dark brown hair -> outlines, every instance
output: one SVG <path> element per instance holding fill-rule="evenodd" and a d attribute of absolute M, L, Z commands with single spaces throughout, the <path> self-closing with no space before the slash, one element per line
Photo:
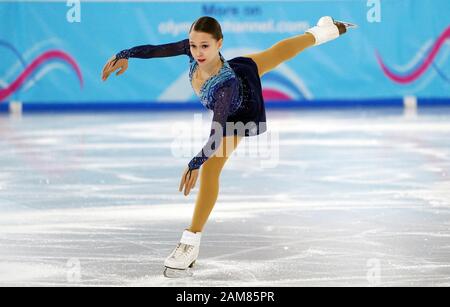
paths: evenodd
<path fill-rule="evenodd" d="M 193 30 L 195 31 L 208 33 L 212 35 L 217 41 L 223 38 L 221 27 L 218 21 L 212 17 L 207 16 L 203 16 L 203 17 L 198 18 L 191 26 L 189 33 Z"/>

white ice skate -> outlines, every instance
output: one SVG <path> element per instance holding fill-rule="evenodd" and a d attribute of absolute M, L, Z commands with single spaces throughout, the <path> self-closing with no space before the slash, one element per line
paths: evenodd
<path fill-rule="evenodd" d="M 199 249 L 201 238 L 201 232 L 194 233 L 187 230 L 185 230 L 180 241 L 177 246 L 165 261 L 164 264 L 165 265 L 164 276 L 171 278 L 191 276 L 193 275 L 190 270 L 193 266 L 198 257 L 199 253 Z"/>
<path fill-rule="evenodd" d="M 351 23 L 339 21 L 335 21 L 332 17 L 328 16 L 324 16 L 319 19 L 317 25 L 307 30 L 306 32 L 312 34 L 315 38 L 316 41 L 315 46 L 320 45 L 324 43 L 332 40 L 347 32 L 347 29 L 352 28 L 357 28 L 357 25 Z"/>

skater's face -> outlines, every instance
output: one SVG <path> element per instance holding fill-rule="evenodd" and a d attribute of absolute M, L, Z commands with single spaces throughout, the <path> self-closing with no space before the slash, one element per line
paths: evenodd
<path fill-rule="evenodd" d="M 199 65 L 207 65 L 214 62 L 219 56 L 219 52 L 222 45 L 223 39 L 217 40 L 209 33 L 194 31 L 194 30 L 189 33 L 189 37 L 190 49 L 192 55 Z"/>

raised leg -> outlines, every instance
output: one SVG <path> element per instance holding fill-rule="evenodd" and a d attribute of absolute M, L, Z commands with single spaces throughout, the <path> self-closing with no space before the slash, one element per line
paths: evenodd
<path fill-rule="evenodd" d="M 313 35 L 309 33 L 303 34 L 288 38 L 280 41 L 264 51 L 252 54 L 246 55 L 243 57 L 248 57 L 253 59 L 257 65 L 258 71 L 260 77 L 269 71 L 275 68 L 280 64 L 294 57 L 302 51 L 308 47 L 315 45 L 315 39 Z"/>

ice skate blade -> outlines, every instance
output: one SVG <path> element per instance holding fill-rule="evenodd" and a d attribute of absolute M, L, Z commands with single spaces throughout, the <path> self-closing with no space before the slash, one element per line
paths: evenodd
<path fill-rule="evenodd" d="M 184 269 L 177 269 L 166 267 L 164 271 L 164 276 L 168 278 L 179 278 L 192 277 L 193 275 L 193 273 L 190 268 Z"/>
<path fill-rule="evenodd" d="M 358 28 L 358 25 L 352 23 L 336 20 L 333 21 L 341 23 L 348 29 L 351 28 Z"/>

